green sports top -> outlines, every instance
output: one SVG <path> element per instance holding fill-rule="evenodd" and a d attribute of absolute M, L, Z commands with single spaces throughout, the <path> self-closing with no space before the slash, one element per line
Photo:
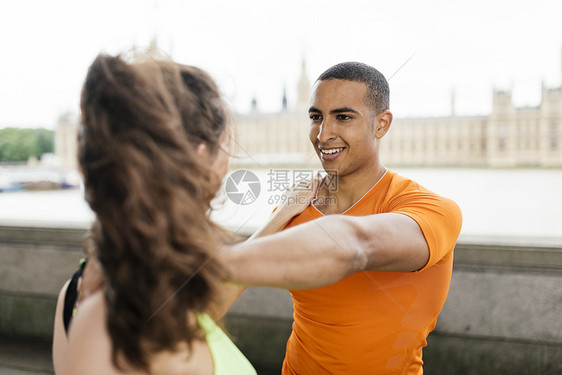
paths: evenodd
<path fill-rule="evenodd" d="M 256 371 L 247 359 L 225 333 L 207 314 L 202 314 L 198 316 L 198 321 L 205 333 L 206 340 L 213 359 L 214 371 L 214 375 L 257 375 Z"/>

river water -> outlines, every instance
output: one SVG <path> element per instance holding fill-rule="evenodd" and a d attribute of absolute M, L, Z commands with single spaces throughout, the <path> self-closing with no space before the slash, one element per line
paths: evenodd
<path fill-rule="evenodd" d="M 411 178 L 427 188 L 456 201 L 463 211 L 463 222 L 462 235 L 479 235 L 562 238 L 562 170 L 548 169 L 399 169 L 393 169 L 400 174 Z M 80 190 L 65 190 L 59 191 L 24 192 L 0 193 L 0 223 L 49 226 L 87 227 L 93 218 L 92 212 L 84 201 Z M 282 177 L 277 170 L 251 170 L 258 177 L 260 185 L 260 193 L 253 203 L 242 205 L 235 204 L 228 199 L 224 191 L 217 200 L 213 217 L 219 222 L 236 231 L 247 233 L 253 231 L 263 223 L 275 206 L 281 192 L 275 189 L 281 187 L 272 185 L 272 179 Z M 240 190 L 244 189 L 242 185 L 237 185 Z M 294 176 L 291 170 L 289 177 Z"/>

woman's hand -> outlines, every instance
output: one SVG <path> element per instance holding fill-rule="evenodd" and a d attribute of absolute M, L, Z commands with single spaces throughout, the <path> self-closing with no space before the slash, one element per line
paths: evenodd
<path fill-rule="evenodd" d="M 254 233 L 250 238 L 251 239 L 279 232 L 288 224 L 291 219 L 305 210 L 314 200 L 317 196 L 317 193 L 323 179 L 318 173 L 311 181 L 302 181 L 291 188 L 287 189 L 281 199 L 279 205 L 270 217 L 265 225 Z"/>
<path fill-rule="evenodd" d="M 281 203 L 278 207 L 276 212 L 284 212 L 287 216 L 291 218 L 301 213 L 316 199 L 319 187 L 323 179 L 319 172 L 313 179 L 312 181 L 302 181 L 286 190 L 280 201 Z"/>

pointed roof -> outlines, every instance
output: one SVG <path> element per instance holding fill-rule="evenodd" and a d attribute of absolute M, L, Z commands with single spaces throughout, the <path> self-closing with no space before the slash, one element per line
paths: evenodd
<path fill-rule="evenodd" d="M 309 106 L 310 100 L 310 82 L 307 76 L 306 71 L 306 61 L 304 57 L 303 57 L 302 61 L 301 74 L 300 78 L 298 82 L 297 93 L 297 97 L 296 110 L 307 110 Z"/>
<path fill-rule="evenodd" d="M 154 35 L 151 40 L 147 48 L 140 48 L 133 46 L 132 51 L 134 61 L 142 61 L 151 59 L 154 60 L 171 60 L 171 56 L 167 53 L 161 48 L 159 47 L 156 34 Z"/>

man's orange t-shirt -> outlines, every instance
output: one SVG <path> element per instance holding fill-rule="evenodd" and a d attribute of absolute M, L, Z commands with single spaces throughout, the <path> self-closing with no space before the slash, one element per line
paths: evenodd
<path fill-rule="evenodd" d="M 462 219 L 459 207 L 452 201 L 427 190 L 416 183 L 389 170 L 378 183 L 354 205 L 343 214 L 359 216 L 393 212 L 407 215 L 418 223 L 429 246 L 430 255 L 428 263 L 418 272 L 400 272 L 368 271 L 358 272 L 328 286 L 309 290 L 291 290 L 294 303 L 294 317 L 293 330 L 288 342 L 282 373 L 286 375 L 349 374 L 423 374 L 422 348 L 427 345 L 426 338 L 435 326 L 437 318 L 445 302 L 451 278 L 454 247 L 460 231 Z M 287 228 L 324 216 L 314 206 L 310 206 L 289 223 Z"/>

